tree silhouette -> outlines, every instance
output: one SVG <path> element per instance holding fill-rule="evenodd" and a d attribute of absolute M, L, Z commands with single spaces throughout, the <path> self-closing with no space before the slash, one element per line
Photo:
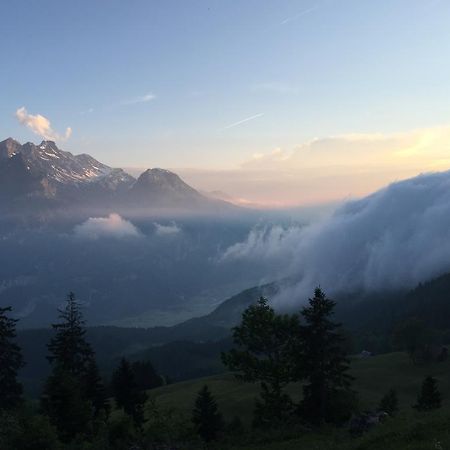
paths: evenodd
<path fill-rule="evenodd" d="M 137 427 L 142 427 L 145 420 L 144 413 L 144 408 L 147 397 L 146 391 L 140 391 L 138 387 L 132 367 L 128 360 L 122 358 L 117 368 L 112 375 L 112 388 L 117 407 L 123 409 L 125 413 L 132 417 Z"/>
<path fill-rule="evenodd" d="M 380 402 L 378 410 L 386 412 L 391 416 L 395 414 L 398 410 L 398 399 L 396 391 L 394 389 L 390 389 L 382 398 Z"/>
<path fill-rule="evenodd" d="M 303 400 L 300 409 L 305 419 L 318 425 L 324 422 L 334 422 L 344 420 L 350 413 L 354 397 L 350 389 L 352 378 L 348 373 L 349 363 L 344 348 L 342 335 L 338 332 L 340 325 L 331 320 L 336 303 L 328 298 L 320 288 L 316 288 L 313 299 L 309 299 L 309 305 L 302 310 L 302 315 L 306 324 L 301 326 L 301 346 L 298 352 L 298 378 L 306 378 L 306 383 L 303 388 Z"/>
<path fill-rule="evenodd" d="M 437 387 L 437 383 L 436 379 L 428 375 L 424 380 L 422 385 L 421 390 L 418 396 L 417 402 L 414 406 L 417 410 L 422 411 L 428 411 L 442 407 L 441 406 L 441 395 Z"/>
<path fill-rule="evenodd" d="M 50 353 L 48 359 L 52 366 L 52 372 L 44 387 L 41 403 L 44 411 L 57 428 L 61 437 L 67 442 L 79 435 L 88 433 L 92 431 L 94 420 L 98 418 L 101 412 L 108 413 L 108 407 L 106 393 L 95 360 L 95 353 L 86 338 L 85 322 L 78 302 L 74 294 L 70 293 L 67 298 L 65 307 L 59 310 L 60 322 L 52 325 L 55 333 L 48 345 Z"/>
<path fill-rule="evenodd" d="M 85 322 L 82 315 L 79 304 L 75 297 L 74 293 L 70 292 L 68 295 L 64 309 L 58 309 L 61 322 L 51 325 L 56 333 L 48 345 L 50 353 L 48 360 L 55 365 L 67 371 L 75 376 L 85 374 L 94 354 L 90 344 L 86 341 L 85 337 L 86 331 L 85 326 Z"/>
<path fill-rule="evenodd" d="M 222 415 L 219 413 L 217 404 L 212 395 L 207 385 L 204 385 L 198 393 L 195 403 L 192 419 L 198 433 L 205 442 L 209 442 L 217 439 L 219 433 L 223 426 Z"/>
<path fill-rule="evenodd" d="M 15 342 L 16 334 L 16 326 L 17 320 L 8 317 L 7 313 L 11 312 L 11 307 L 0 308 L 0 409 L 8 410 L 17 407 L 22 400 L 22 385 L 18 382 L 17 377 L 18 371 L 23 365 L 23 360 L 20 348 Z"/>
<path fill-rule="evenodd" d="M 279 315 L 270 307 L 266 298 L 261 297 L 257 303 L 248 307 L 243 313 L 241 324 L 233 329 L 233 338 L 236 348 L 222 354 L 222 362 L 232 370 L 237 372 L 236 376 L 244 381 L 253 382 L 261 382 L 261 396 L 256 405 L 255 416 L 255 425 L 266 427 L 276 426 L 280 422 L 284 422 L 292 412 L 293 406 L 288 396 L 283 393 L 283 389 L 286 384 L 293 380 L 293 351 L 299 330 L 298 316 Z"/>

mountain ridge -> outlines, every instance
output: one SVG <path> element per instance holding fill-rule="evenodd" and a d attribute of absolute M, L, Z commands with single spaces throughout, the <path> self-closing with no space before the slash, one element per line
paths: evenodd
<path fill-rule="evenodd" d="M 27 208 L 35 211 L 45 209 L 55 210 L 59 208 L 88 206 L 92 209 L 98 206 L 98 210 L 115 210 L 119 212 L 135 209 L 142 210 L 158 208 L 197 210 L 214 210 L 235 208 L 226 201 L 212 199 L 204 195 L 186 183 L 176 174 L 166 169 L 152 168 L 145 170 L 137 179 L 122 169 L 110 167 L 86 153 L 74 154 L 59 149 L 54 141 L 44 140 L 38 145 L 30 142 L 21 144 L 12 137 L 0 142 L 0 209 L 4 212 L 10 210 L 20 211 Z"/>

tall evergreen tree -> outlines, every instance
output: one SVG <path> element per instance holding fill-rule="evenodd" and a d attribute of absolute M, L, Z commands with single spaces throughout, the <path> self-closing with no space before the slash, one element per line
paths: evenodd
<path fill-rule="evenodd" d="M 51 325 L 56 333 L 47 346 L 50 352 L 49 361 L 52 363 L 74 375 L 83 375 L 85 374 L 94 354 L 90 344 L 86 341 L 85 337 L 86 331 L 85 324 L 79 304 L 73 292 L 68 294 L 66 305 L 63 309 L 58 309 L 61 322 Z"/>
<path fill-rule="evenodd" d="M 320 424 L 326 421 L 333 422 L 344 420 L 349 413 L 353 402 L 353 396 L 350 388 L 352 377 L 348 374 L 349 364 L 343 345 L 342 335 L 338 332 L 340 325 L 331 320 L 336 303 L 328 298 L 320 288 L 316 288 L 314 297 L 309 300 L 309 306 L 304 308 L 302 313 L 305 323 L 301 328 L 301 348 L 299 348 L 298 369 L 298 377 L 307 379 L 303 389 L 303 400 L 300 408 L 304 418 L 314 424 Z"/>
<path fill-rule="evenodd" d="M 429 411 L 435 409 L 441 408 L 441 395 L 437 387 L 437 380 L 431 376 L 427 376 L 424 380 L 422 385 L 421 390 L 418 396 L 417 402 L 414 406 L 417 410 L 422 411 Z"/>
<path fill-rule="evenodd" d="M 138 387 L 132 367 L 128 360 L 122 358 L 117 368 L 112 375 L 112 388 L 117 407 L 123 409 L 125 413 L 132 417 L 137 427 L 142 427 L 145 420 L 144 413 L 144 407 L 148 397 L 145 391 L 140 391 Z"/>
<path fill-rule="evenodd" d="M 10 306 L 5 308 L 0 308 L 0 409 L 8 410 L 16 407 L 22 401 L 22 386 L 17 379 L 18 370 L 23 366 L 23 360 L 20 348 L 15 342 L 16 334 L 16 326 L 17 320 L 11 318 L 7 315 L 11 310 Z"/>
<path fill-rule="evenodd" d="M 108 409 L 106 394 L 95 360 L 95 355 L 90 344 L 86 340 L 86 329 L 80 306 L 73 293 L 69 293 L 65 307 L 59 311 L 60 322 L 52 325 L 56 333 L 48 345 L 50 353 L 48 359 L 52 365 L 52 372 L 45 385 L 41 403 L 44 411 L 57 427 L 60 434 L 67 442 L 78 434 L 89 432 L 92 427 L 94 419 L 98 418 L 101 411 L 107 413 Z"/>
<path fill-rule="evenodd" d="M 271 308 L 265 298 L 261 297 L 257 303 L 248 307 L 243 314 L 241 324 L 233 329 L 233 339 L 236 347 L 230 351 L 222 354 L 222 362 L 232 370 L 237 372 L 236 376 L 244 381 L 261 383 L 261 398 L 256 402 L 255 419 L 255 425 L 266 427 L 276 426 L 281 422 L 285 422 L 292 411 L 293 407 L 291 399 L 282 391 L 286 384 L 293 380 L 293 348 L 297 340 L 299 325 L 297 316 L 279 315 Z"/>
<path fill-rule="evenodd" d="M 93 421 L 91 404 L 86 398 L 83 391 L 82 386 L 78 378 L 60 366 L 56 366 L 46 381 L 44 388 L 44 393 L 41 399 L 41 406 L 43 411 L 49 418 L 51 423 L 55 426 L 58 431 L 58 435 L 63 442 L 67 443 L 78 437 L 86 436 L 91 434 L 93 426 Z"/>
<path fill-rule="evenodd" d="M 196 399 L 193 413 L 192 420 L 200 437 L 206 442 L 209 442 L 217 439 L 219 433 L 223 427 L 223 421 L 216 402 L 211 393 L 207 385 L 205 385 L 199 392 Z"/>
<path fill-rule="evenodd" d="M 102 414 L 108 415 L 110 408 L 108 400 L 108 395 L 104 384 L 99 372 L 98 367 L 94 358 L 92 358 L 87 367 L 85 378 L 85 387 L 86 397 L 91 401 L 95 418 L 98 418 Z"/>

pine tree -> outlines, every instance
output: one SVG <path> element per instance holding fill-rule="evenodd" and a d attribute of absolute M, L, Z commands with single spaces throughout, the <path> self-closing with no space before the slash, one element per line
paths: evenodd
<path fill-rule="evenodd" d="M 132 417 L 137 427 L 142 427 L 145 420 L 144 413 L 144 407 L 148 397 L 145 391 L 140 391 L 137 385 L 131 364 L 124 358 L 122 358 L 117 369 L 114 372 L 112 376 L 112 386 L 114 398 L 118 408 L 123 409 L 125 413 Z"/>
<path fill-rule="evenodd" d="M 301 341 L 300 356 L 298 360 L 298 378 L 304 377 L 307 381 L 303 388 L 303 400 L 300 408 L 304 419 L 314 424 L 343 421 L 349 414 L 354 402 L 354 397 L 350 389 L 352 377 L 348 374 L 349 364 L 343 345 L 342 335 L 338 332 L 340 325 L 332 321 L 331 317 L 334 311 L 335 302 L 327 298 L 321 288 L 316 288 L 314 298 L 309 299 L 309 306 L 304 308 L 301 314 L 306 322 L 301 328 L 302 337 Z"/>
<path fill-rule="evenodd" d="M 414 406 L 417 410 L 422 411 L 429 411 L 435 409 L 441 408 L 441 395 L 437 387 L 437 380 L 431 376 L 427 376 L 424 380 L 422 385 L 421 390 L 418 396 L 417 402 Z"/>
<path fill-rule="evenodd" d="M 48 359 L 52 366 L 52 372 L 45 385 L 41 401 L 44 412 L 50 417 L 52 423 L 56 425 L 61 436 L 67 441 L 73 438 L 78 434 L 91 431 L 94 419 L 97 419 L 102 411 L 107 415 L 108 407 L 106 393 L 96 365 L 94 351 L 86 339 L 86 329 L 80 306 L 72 292 L 68 296 L 65 308 L 59 311 L 60 322 L 52 325 L 55 335 L 47 346 L 50 352 Z"/>
<path fill-rule="evenodd" d="M 108 415 L 110 408 L 108 401 L 108 397 L 105 386 L 99 372 L 95 359 L 91 359 L 88 365 L 85 377 L 85 387 L 86 397 L 91 401 L 94 414 L 94 418 L 98 418 L 102 414 Z"/>
<path fill-rule="evenodd" d="M 398 410 L 398 399 L 396 391 L 394 389 L 390 389 L 382 398 L 380 402 L 378 410 L 386 412 L 391 416 L 395 414 Z"/>
<path fill-rule="evenodd" d="M 92 431 L 92 419 L 91 404 L 85 397 L 80 382 L 73 374 L 58 365 L 54 369 L 46 381 L 44 388 L 44 394 L 41 400 L 41 406 L 43 411 L 49 418 L 51 423 L 57 428 L 60 439 L 64 442 L 68 443 L 78 436 L 84 436 L 89 435 Z"/>
<path fill-rule="evenodd" d="M 293 410 L 293 406 L 289 397 L 283 392 L 283 388 L 293 379 L 293 361 L 292 354 L 298 338 L 299 325 L 297 316 L 279 315 L 270 307 L 266 298 L 261 297 L 257 303 L 250 306 L 244 311 L 241 324 L 233 329 L 233 339 L 236 347 L 230 351 L 222 354 L 222 360 L 229 369 L 237 372 L 236 376 L 244 381 L 261 383 L 261 395 L 256 404 L 254 425 L 264 427 L 275 427 L 280 423 L 285 423 Z"/>
<path fill-rule="evenodd" d="M 217 439 L 219 433 L 222 429 L 223 425 L 222 416 L 218 410 L 218 406 L 206 384 L 199 392 L 195 402 L 195 406 L 193 412 L 192 420 L 200 437 L 206 442 L 209 442 Z"/>
<path fill-rule="evenodd" d="M 20 348 L 15 342 L 16 334 L 16 326 L 17 320 L 11 318 L 6 315 L 12 310 L 9 306 L 5 308 L 0 308 L 0 409 L 8 410 L 14 408 L 19 405 L 22 399 L 22 385 L 18 382 L 17 377 L 18 370 L 23 366 L 23 360 Z"/>
<path fill-rule="evenodd" d="M 48 358 L 49 361 L 69 372 L 74 375 L 84 375 L 90 362 L 93 357 L 93 351 L 90 345 L 85 338 L 86 331 L 85 326 L 85 322 L 81 313 L 80 306 L 72 292 L 68 295 L 66 304 L 64 309 L 58 309 L 61 322 L 53 325 L 52 326 L 56 333 L 47 346 L 51 354 Z"/>

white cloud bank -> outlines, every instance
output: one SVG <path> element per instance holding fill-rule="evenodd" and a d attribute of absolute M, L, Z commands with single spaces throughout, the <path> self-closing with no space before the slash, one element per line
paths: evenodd
<path fill-rule="evenodd" d="M 123 218 L 119 215 L 114 213 L 107 216 L 109 217 L 90 218 L 80 225 L 75 226 L 74 233 L 77 237 L 85 239 L 97 239 L 102 237 L 115 238 L 140 237 L 142 233 L 129 221 Z"/>
<path fill-rule="evenodd" d="M 72 133 L 72 129 L 68 127 L 63 135 L 61 135 L 54 130 L 51 126 L 49 119 L 39 114 L 34 115 L 28 113 L 25 107 L 21 107 L 15 113 L 16 117 L 21 124 L 25 126 L 34 133 L 45 139 L 45 140 L 62 141 L 69 139 Z"/>
<path fill-rule="evenodd" d="M 450 271 L 450 171 L 423 175 L 393 184 L 361 200 L 347 202 L 330 217 L 321 222 L 302 228 L 295 227 L 287 229 L 278 228 L 253 230 L 246 241 L 229 248 L 223 256 L 222 260 L 245 259 L 267 262 L 268 271 L 273 277 L 292 276 L 296 281 L 293 287 L 282 293 L 276 301 L 284 303 L 304 301 L 315 286 L 320 284 L 324 289 L 332 294 L 361 290 L 367 292 L 389 289 L 411 288 L 421 282 Z"/>

